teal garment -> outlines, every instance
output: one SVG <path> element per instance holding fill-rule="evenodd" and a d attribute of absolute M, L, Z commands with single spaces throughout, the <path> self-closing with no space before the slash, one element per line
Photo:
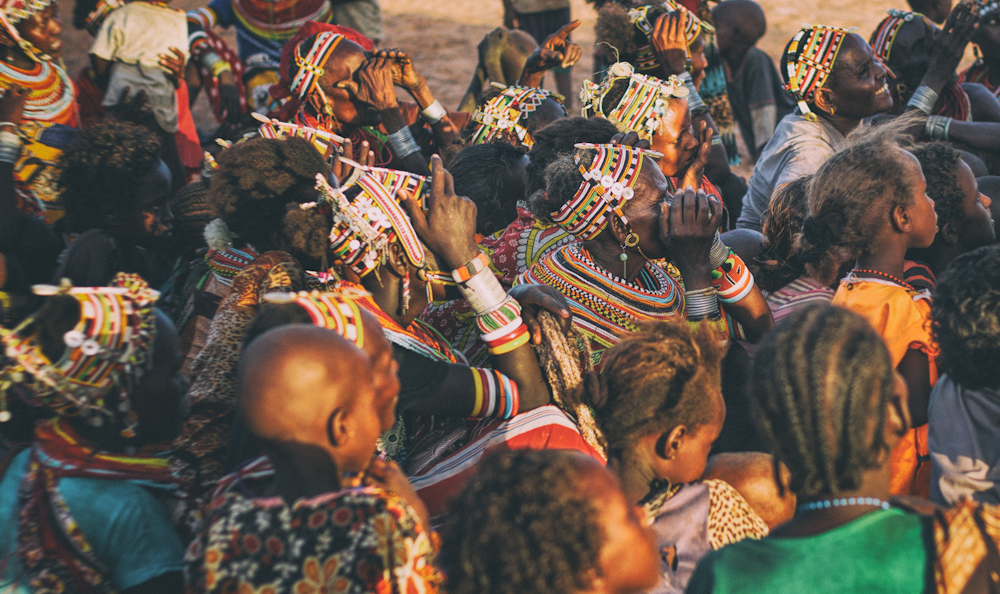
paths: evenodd
<path fill-rule="evenodd" d="M 109 571 L 109 578 L 117 590 L 128 589 L 167 573 L 183 571 L 184 548 L 163 505 L 145 488 L 129 482 L 83 478 L 62 478 L 59 483 L 59 489 L 86 539 Z M 30 449 L 22 452 L 13 459 L 0 484 L 0 510 L 10 510 L 0 515 L 0 589 L 5 593 L 13 582 L 12 592 L 28 594 L 23 582 L 22 568 L 16 552 L 17 516 L 17 494 L 30 455 Z"/>
<path fill-rule="evenodd" d="M 930 561 L 933 550 L 933 530 L 931 518 L 892 509 L 869 513 L 850 523 L 818 535 L 803 537 L 767 537 L 759 541 L 745 540 L 710 553 L 700 562 L 688 585 L 687 594 L 725 593 L 810 594 L 858 593 L 913 594 L 934 592 L 933 566 Z"/>

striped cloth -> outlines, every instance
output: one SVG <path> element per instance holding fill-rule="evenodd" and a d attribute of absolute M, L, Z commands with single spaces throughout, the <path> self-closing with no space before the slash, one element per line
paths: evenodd
<path fill-rule="evenodd" d="M 781 289 L 767 295 L 766 301 L 772 313 L 775 323 L 804 307 L 815 304 L 829 304 L 836 292 L 832 289 L 822 285 L 807 275 L 804 274 Z"/>

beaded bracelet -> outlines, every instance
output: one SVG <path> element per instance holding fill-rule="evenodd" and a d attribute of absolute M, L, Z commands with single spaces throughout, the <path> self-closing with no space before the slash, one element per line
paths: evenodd
<path fill-rule="evenodd" d="M 523 322 L 522 318 L 518 317 L 515 321 L 504 327 L 488 334 L 481 335 L 481 339 L 489 346 L 497 346 L 516 339 L 520 337 L 523 330 L 527 330 Z"/>
<path fill-rule="evenodd" d="M 914 108 L 919 110 L 927 115 L 931 115 L 936 104 L 939 98 L 939 94 L 929 87 L 922 85 L 917 87 L 907 104 L 908 108 Z"/>
<path fill-rule="evenodd" d="M 473 310 L 477 315 L 490 312 L 500 307 L 509 296 L 489 269 L 485 268 L 464 282 L 458 284 L 459 289 L 465 299 L 468 300 Z"/>
<path fill-rule="evenodd" d="M 512 298 L 508 297 L 499 307 L 489 312 L 478 314 L 476 320 L 477 325 L 483 335 L 492 334 L 515 323 L 516 320 L 520 324 L 521 307 L 517 301 Z"/>
<path fill-rule="evenodd" d="M 749 269 L 740 257 L 730 250 L 730 254 L 722 266 L 718 267 L 712 271 L 712 283 L 717 292 L 719 301 L 726 303 L 735 303 L 747 296 L 754 286 L 754 278 Z"/>
<path fill-rule="evenodd" d="M 11 163 L 15 163 L 18 159 L 21 153 L 22 139 L 16 134 L 4 130 L 0 130 L 0 162 Z"/>
<path fill-rule="evenodd" d="M 950 125 L 953 120 L 949 117 L 930 115 L 927 119 L 925 126 L 925 135 L 932 140 L 937 140 L 948 141 Z"/>
<path fill-rule="evenodd" d="M 491 345 L 487 348 L 491 355 L 501 355 L 512 351 L 528 343 L 530 339 L 530 334 L 527 330 L 527 327 L 522 324 L 520 328 L 516 333 L 516 337 L 502 344 L 495 346 Z"/>
<path fill-rule="evenodd" d="M 686 71 L 676 77 L 683 83 L 688 92 L 687 99 L 689 110 L 694 113 L 707 109 L 694 84 L 690 73 Z"/>
<path fill-rule="evenodd" d="M 698 320 L 708 318 L 715 318 L 719 317 L 719 303 L 714 286 L 708 288 L 684 292 L 685 304 L 685 311 L 689 320 Z"/>
<path fill-rule="evenodd" d="M 397 158 L 402 159 L 420 150 L 420 149 L 413 137 L 409 127 L 404 126 L 392 134 L 389 134 L 387 139 L 393 153 Z"/>
<path fill-rule="evenodd" d="M 463 265 L 453 270 L 451 274 L 456 283 L 463 283 L 467 281 L 477 274 L 488 268 L 490 264 L 490 259 L 485 253 L 480 252 L 474 259 Z"/>
<path fill-rule="evenodd" d="M 437 99 L 430 105 L 421 111 L 421 114 L 426 122 L 432 126 L 437 123 L 447 115 L 447 111 Z"/>

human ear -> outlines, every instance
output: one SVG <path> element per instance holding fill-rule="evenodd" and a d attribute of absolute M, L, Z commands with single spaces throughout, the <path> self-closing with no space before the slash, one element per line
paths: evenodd
<path fill-rule="evenodd" d="M 616 215 L 610 217 L 610 228 L 616 240 L 619 244 L 623 244 L 626 237 L 631 231 L 625 223 Z"/>
<path fill-rule="evenodd" d="M 835 96 L 832 90 L 825 88 L 821 88 L 816 91 L 814 98 L 815 106 L 823 112 L 833 115 L 835 112 L 834 98 Z"/>
<path fill-rule="evenodd" d="M 677 457 L 679 451 L 683 444 L 688 433 L 686 426 L 682 425 L 678 425 L 669 432 L 661 435 L 656 444 L 656 450 L 657 456 L 666 460 L 672 460 Z"/>
<path fill-rule="evenodd" d="M 326 428 L 327 434 L 327 438 L 331 446 L 338 448 L 342 447 L 349 441 L 351 434 L 347 420 L 347 410 L 343 407 L 338 407 L 331 412 L 328 418 Z"/>
<path fill-rule="evenodd" d="M 890 217 L 894 230 L 900 233 L 909 233 L 911 230 L 911 220 L 909 215 L 905 206 L 901 205 L 896 205 L 891 212 Z"/>
<path fill-rule="evenodd" d="M 940 234 L 946 243 L 954 245 L 954 244 L 958 244 L 959 240 L 958 233 L 955 229 L 951 220 L 940 227 Z"/>
<path fill-rule="evenodd" d="M 409 272 L 409 262 L 408 258 L 403 250 L 401 245 L 398 242 L 394 242 L 388 246 L 386 263 L 389 269 L 397 276 L 401 278 Z"/>

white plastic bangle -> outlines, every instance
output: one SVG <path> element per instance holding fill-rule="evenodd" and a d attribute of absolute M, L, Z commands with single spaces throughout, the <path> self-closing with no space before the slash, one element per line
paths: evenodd
<path fill-rule="evenodd" d="M 512 333 L 520 327 L 523 323 L 523 319 L 519 316 L 512 321 L 510 323 L 499 329 L 489 333 L 483 334 L 480 337 L 483 342 L 488 343 Z"/>
<path fill-rule="evenodd" d="M 459 289 L 464 298 L 468 300 L 473 310 L 478 314 L 488 313 L 499 307 L 508 296 L 490 269 L 486 268 L 465 282 L 459 285 Z"/>
<path fill-rule="evenodd" d="M 19 136 L 11 132 L 4 130 L 0 130 L 0 162 L 11 163 L 15 163 L 20 156 L 22 141 Z"/>
<path fill-rule="evenodd" d="M 447 115 L 447 111 L 437 99 L 430 105 L 421 111 L 421 114 L 426 122 L 432 126 L 437 123 Z"/>

